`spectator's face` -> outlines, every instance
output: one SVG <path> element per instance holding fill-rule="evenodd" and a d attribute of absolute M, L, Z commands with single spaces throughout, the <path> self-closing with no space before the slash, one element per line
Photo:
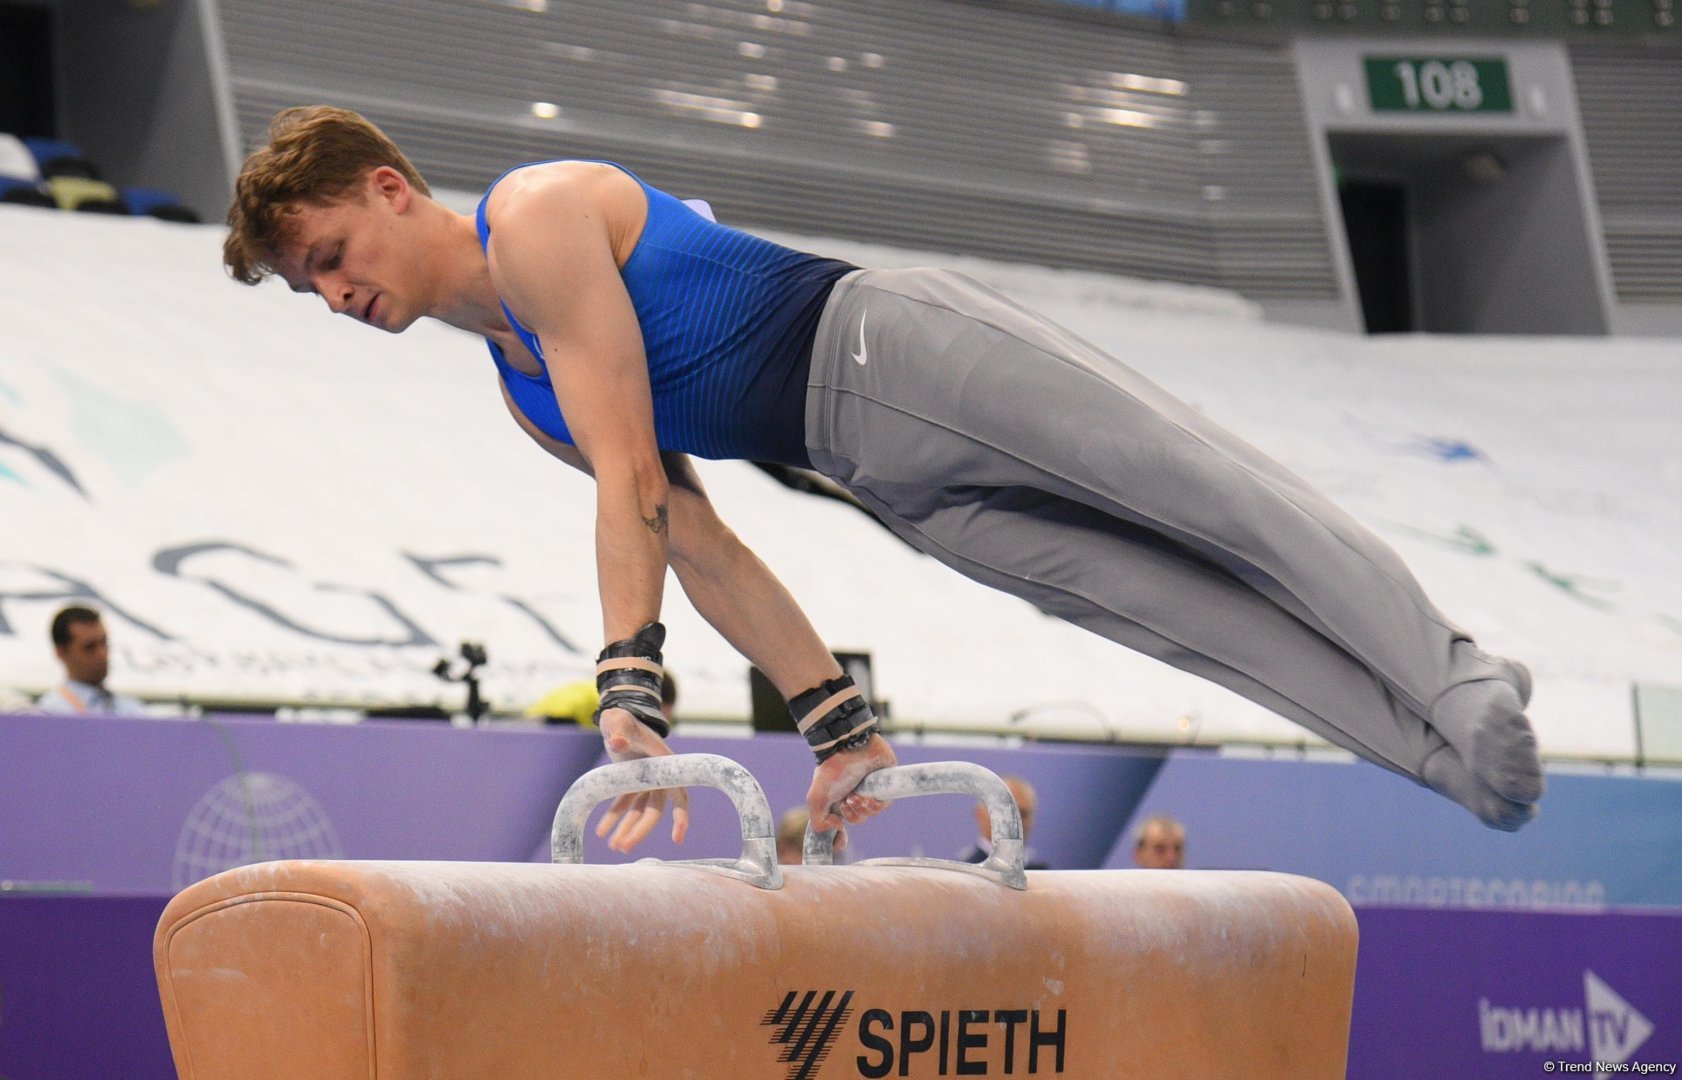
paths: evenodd
<path fill-rule="evenodd" d="M 1018 806 L 1022 829 L 1022 837 L 1025 842 L 1031 834 L 1036 810 L 1035 795 L 1018 783 L 1006 782 Z M 990 838 L 992 834 L 990 816 L 982 803 L 978 802 L 975 807 L 975 817 L 979 836 Z"/>
<path fill-rule="evenodd" d="M 1135 861 L 1140 868 L 1169 869 L 1181 869 L 1184 864 L 1184 836 L 1175 830 L 1157 825 L 1147 829 L 1136 848 Z"/>
<path fill-rule="evenodd" d="M 102 686 L 108 674 L 108 639 L 101 621 L 69 623 L 70 639 L 68 643 L 55 649 L 69 679 L 96 686 Z"/>
<path fill-rule="evenodd" d="M 1019 809 L 1024 840 L 1026 841 L 1032 832 L 1036 815 L 1037 805 L 1036 796 L 1028 789 L 1019 784 L 1011 783 L 1010 789 Z"/>

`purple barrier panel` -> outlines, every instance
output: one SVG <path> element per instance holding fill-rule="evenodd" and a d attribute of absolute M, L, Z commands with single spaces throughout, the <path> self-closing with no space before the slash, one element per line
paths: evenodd
<path fill-rule="evenodd" d="M 1232 758 L 1196 751 L 1174 751 L 1137 809 L 1133 821 L 1162 812 L 1180 819 L 1187 827 L 1187 867 L 1211 869 L 1270 869 L 1317 878 L 1341 890 L 1355 905 L 1596 910 L 1611 906 L 1682 906 L 1682 781 L 1674 777 L 1596 775 L 1550 770 L 1539 818 L 1514 834 L 1490 830 L 1449 800 L 1369 764 Z M 1105 865 L 1132 866 L 1132 836 L 1123 834 Z"/>
<path fill-rule="evenodd" d="M 1162 762 L 1162 756 L 1116 749 L 1038 744 L 1008 749 L 903 744 L 895 748 L 903 764 L 950 760 L 973 761 L 1001 775 L 1020 775 L 1035 786 L 1040 803 L 1030 843 L 1034 856 L 1059 869 L 1096 868 Z M 849 859 L 913 855 L 949 858 L 960 856 L 977 841 L 971 799 L 952 796 L 906 799 L 863 826 L 850 830 Z M 679 727 L 670 743 L 677 752 L 717 753 L 746 766 L 764 788 L 775 818 L 794 806 L 804 806 L 814 761 L 802 738 L 792 734 L 762 733 L 749 738 L 685 737 Z M 629 855 L 617 855 L 592 833 L 601 811 L 592 815 L 585 846 L 586 861 L 608 863 L 651 857 L 666 859 L 732 856 L 740 851 L 739 822 L 726 797 L 711 789 L 691 789 L 691 831 L 682 847 L 670 843 L 669 816 L 652 837 Z M 546 862 L 550 853 L 546 839 L 532 858 Z"/>
<path fill-rule="evenodd" d="M 152 936 L 168 898 L 160 896 L 118 897 L 0 895 L 0 1076 L 9 1080 L 118 1078 L 144 1080 L 175 1077 L 152 961 Z"/>
<path fill-rule="evenodd" d="M 1682 1061 L 1682 914 L 1663 912 L 1582 914 L 1359 908 L 1360 939 L 1348 1075 L 1353 1080 L 1416 1080 L 1420 1077 L 1522 1078 L 1621 1071 L 1641 1074 L 1641 1067 L 1664 1066 L 1672 1072 Z M 1612 1067 L 1590 1073 L 1593 1061 Z"/>
<path fill-rule="evenodd" d="M 80 882 L 98 893 L 171 893 L 229 866 L 268 859 L 322 857 L 514 861 L 524 859 L 547 830 L 560 795 L 601 753 L 597 736 L 574 729 L 456 729 L 434 723 L 376 722 L 354 725 L 297 725 L 245 719 L 164 720 L 47 716 L 0 716 L 0 880 Z"/>

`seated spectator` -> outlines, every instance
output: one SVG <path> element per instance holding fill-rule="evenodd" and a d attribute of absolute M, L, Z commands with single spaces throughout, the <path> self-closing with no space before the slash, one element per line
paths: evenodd
<path fill-rule="evenodd" d="M 1003 778 L 1017 805 L 1020 814 L 1024 849 L 1024 868 L 1031 870 L 1050 870 L 1049 863 L 1036 859 L 1028 843 L 1037 807 L 1037 794 L 1032 784 L 1022 777 L 1012 775 Z M 977 843 L 960 857 L 963 862 L 981 863 L 991 855 L 991 821 L 984 804 L 978 801 L 975 807 L 975 816 L 979 837 Z"/>
<path fill-rule="evenodd" d="M 572 723 L 582 727 L 593 727 L 595 714 L 599 703 L 599 697 L 594 680 L 581 680 L 554 688 L 527 707 L 523 714 L 529 718 L 542 718 L 548 723 Z M 661 709 L 668 723 L 675 724 L 674 715 L 677 696 L 677 684 L 669 671 L 662 674 Z"/>
<path fill-rule="evenodd" d="M 145 716 L 146 709 L 137 699 L 109 691 L 105 686 L 109 665 L 108 635 L 98 612 L 82 606 L 69 606 L 56 614 L 51 625 L 51 638 L 66 677 L 62 684 L 42 695 L 36 705 L 40 711 L 58 714 L 93 714 L 123 716 Z"/>
<path fill-rule="evenodd" d="M 779 820 L 776 833 L 777 860 L 780 865 L 800 865 L 803 861 L 804 836 L 809 822 L 809 810 L 804 805 L 794 807 L 785 812 Z"/>
<path fill-rule="evenodd" d="M 1135 835 L 1134 860 L 1137 867 L 1151 869 L 1183 869 L 1185 859 L 1185 830 L 1183 825 L 1172 817 L 1157 815 L 1146 819 L 1139 827 Z"/>

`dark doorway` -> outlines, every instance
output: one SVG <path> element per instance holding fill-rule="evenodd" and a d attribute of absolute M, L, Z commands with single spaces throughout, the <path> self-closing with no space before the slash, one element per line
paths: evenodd
<path fill-rule="evenodd" d="M 1369 333 L 1415 332 L 1437 334 L 1606 334 L 1611 300 L 1602 278 L 1604 256 L 1588 218 L 1574 149 L 1563 136 L 1336 131 L 1327 134 L 1353 279 L 1348 288 L 1359 296 L 1361 316 Z"/>
<path fill-rule="evenodd" d="M 52 13 L 50 8 L 35 4 L 12 3 L 0 0 L 0 131 L 20 137 L 51 137 L 57 134 L 54 109 L 52 65 Z"/>
<path fill-rule="evenodd" d="M 1407 187 L 1395 182 L 1345 179 L 1340 182 L 1340 203 L 1367 333 L 1404 333 L 1416 330 L 1412 281 Z"/>

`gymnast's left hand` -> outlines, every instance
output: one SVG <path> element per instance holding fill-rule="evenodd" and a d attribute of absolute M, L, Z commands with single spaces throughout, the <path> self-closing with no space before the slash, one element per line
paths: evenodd
<path fill-rule="evenodd" d="M 609 837 L 609 848 L 619 852 L 629 852 L 651 834 L 663 815 L 669 797 L 672 804 L 672 841 L 682 843 L 689 827 L 689 800 L 687 789 L 680 787 L 626 794 L 617 798 L 600 820 L 595 830 L 597 837 Z M 615 763 L 673 754 L 672 750 L 660 736 L 624 709 L 607 709 L 600 715 L 599 723 L 608 755 Z"/>
<path fill-rule="evenodd" d="M 808 794 L 808 810 L 813 830 L 820 831 L 836 830 L 833 850 L 839 852 L 845 848 L 848 838 L 843 823 L 859 824 L 885 809 L 890 803 L 855 792 L 859 782 L 870 773 L 897 764 L 897 757 L 889 743 L 879 735 L 873 735 L 867 744 L 856 750 L 845 750 L 833 755 L 817 766 Z"/>

